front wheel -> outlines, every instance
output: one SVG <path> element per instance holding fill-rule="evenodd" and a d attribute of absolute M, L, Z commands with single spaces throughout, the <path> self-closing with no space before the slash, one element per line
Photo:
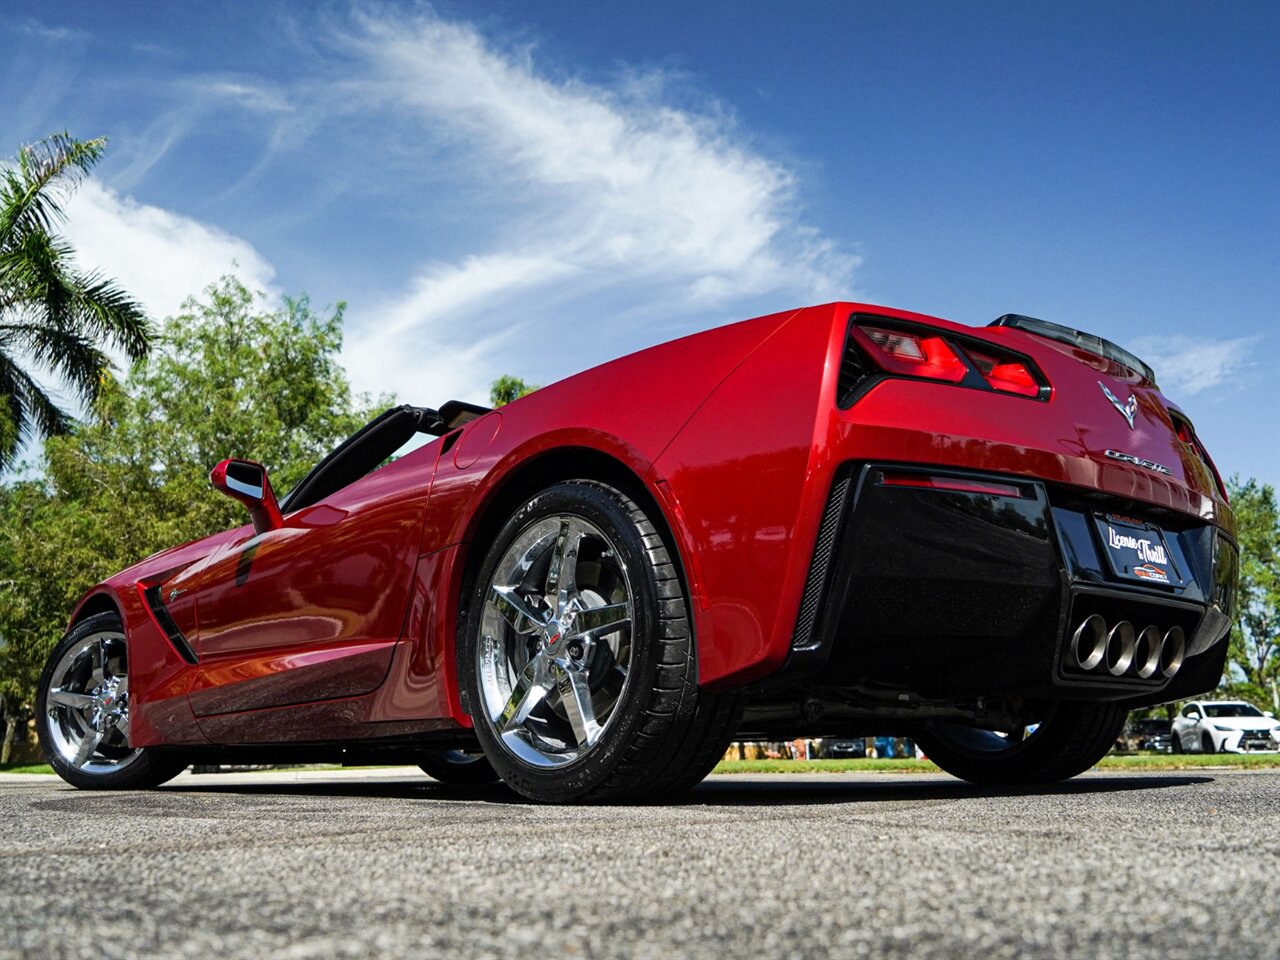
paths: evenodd
<path fill-rule="evenodd" d="M 37 730 L 43 751 L 52 768 L 67 782 L 84 789 L 137 789 L 157 786 L 181 772 L 187 765 L 180 757 L 152 748 L 135 748 L 130 741 L 130 703 L 127 638 L 120 617 L 113 612 L 94 615 L 77 624 L 54 649 L 40 678 L 37 697 Z"/>
<path fill-rule="evenodd" d="M 1055 702 L 1045 705 L 1039 712 L 1037 725 L 1008 724 L 1008 730 L 985 729 L 953 722 L 934 722 L 920 729 L 917 738 L 927 756 L 945 771 L 970 782 L 995 785 L 1042 784 L 1068 779 L 1092 767 L 1111 749 L 1127 718 L 1127 709 L 1106 703 Z"/>
<path fill-rule="evenodd" d="M 709 772 L 726 747 L 739 715 L 737 697 L 699 691 L 685 590 L 673 559 L 676 551 L 644 509 L 618 489 L 584 480 L 560 483 L 534 496 L 509 519 L 490 547 L 469 600 L 459 652 L 459 674 L 476 733 L 492 766 L 512 790 L 544 803 L 665 796 L 692 787 Z"/>

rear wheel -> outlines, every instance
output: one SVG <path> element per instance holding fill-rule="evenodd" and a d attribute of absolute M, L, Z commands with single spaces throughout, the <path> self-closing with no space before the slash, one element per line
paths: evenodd
<path fill-rule="evenodd" d="M 440 750 L 422 754 L 419 759 L 419 766 L 427 775 L 440 782 L 453 785 L 481 785 L 497 782 L 500 778 L 483 753 L 472 750 Z"/>
<path fill-rule="evenodd" d="M 725 748 L 739 718 L 738 698 L 699 691 L 686 595 L 673 559 L 674 551 L 642 508 L 619 490 L 592 481 L 571 481 L 543 490 L 519 509 L 499 532 L 481 568 L 469 603 L 459 653 L 459 673 L 476 733 L 494 769 L 512 789 L 537 801 L 564 802 L 653 797 L 685 790 L 704 778 Z"/>
<path fill-rule="evenodd" d="M 1177 730 L 1172 730 L 1170 737 L 1170 752 L 1174 754 L 1181 754 L 1183 751 L 1180 735 Z"/>
<path fill-rule="evenodd" d="M 1113 704 L 1057 702 L 1045 705 L 1035 726 L 1008 725 L 1008 729 L 992 730 L 950 722 L 935 722 L 919 730 L 917 739 L 928 757 L 944 770 L 962 779 L 981 784 L 1033 784 L 1054 782 L 1070 778 L 1092 767 L 1111 749 L 1127 718 L 1127 709 Z"/>
<path fill-rule="evenodd" d="M 37 698 L 37 729 L 46 760 L 63 779 L 77 787 L 91 789 L 134 789 L 156 786 L 181 772 L 188 765 L 181 758 L 154 748 L 134 748 L 130 740 L 130 699 L 128 669 L 128 642 L 119 616 L 113 612 L 94 615 L 77 624 L 54 649 L 40 679 Z"/>

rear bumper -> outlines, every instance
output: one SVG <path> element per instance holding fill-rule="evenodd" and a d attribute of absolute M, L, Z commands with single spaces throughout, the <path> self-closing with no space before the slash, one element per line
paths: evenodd
<path fill-rule="evenodd" d="M 878 463 L 845 465 L 837 473 L 826 504 L 786 666 L 769 686 L 811 681 L 828 687 L 885 686 L 940 699 L 992 696 L 1163 702 L 1214 688 L 1221 675 L 1234 591 L 1236 547 L 1220 530 L 1193 517 L 1135 502 L 1014 476 Z M 1188 579 L 1183 586 L 1146 586 L 1122 580 L 1108 568 L 1092 515 L 1099 510 L 1123 512 L 1161 525 L 1171 554 Z M 1077 625 L 1096 614 L 1110 627 L 1127 620 L 1138 633 L 1151 625 L 1164 639 L 1177 629 L 1185 636 L 1185 658 L 1177 669 L 1142 676 L 1137 664 L 1113 673 L 1106 661 L 1088 670 L 1081 667 L 1071 642 Z M 954 478 L 967 491 L 912 485 L 912 477 Z"/>

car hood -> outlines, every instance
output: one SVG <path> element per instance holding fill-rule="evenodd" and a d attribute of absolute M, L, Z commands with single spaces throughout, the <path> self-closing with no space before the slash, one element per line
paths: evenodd
<path fill-rule="evenodd" d="M 178 546 L 165 549 L 142 560 L 112 576 L 106 583 L 115 586 L 124 586 L 145 581 L 150 582 L 156 581 L 202 560 L 224 543 L 247 532 L 250 528 L 246 526 L 218 533 Z"/>
<path fill-rule="evenodd" d="M 1206 721 L 1216 726 L 1234 730 L 1251 731 L 1266 731 L 1280 725 L 1280 721 L 1267 718 L 1249 718 L 1227 717 L 1218 718 L 1210 717 Z"/>

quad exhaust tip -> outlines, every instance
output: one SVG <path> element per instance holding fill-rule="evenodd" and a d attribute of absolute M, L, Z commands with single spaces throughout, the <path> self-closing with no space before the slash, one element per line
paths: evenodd
<path fill-rule="evenodd" d="M 1105 660 L 1108 671 L 1114 676 L 1122 676 L 1133 662 L 1136 646 L 1136 635 L 1133 625 L 1124 619 L 1114 626 L 1108 635 Z"/>
<path fill-rule="evenodd" d="M 1107 643 L 1107 629 L 1105 620 L 1101 615 L 1093 614 L 1085 619 L 1077 628 L 1073 636 L 1072 645 L 1078 667 L 1085 671 L 1091 671 L 1101 663 L 1105 654 Z"/>
<path fill-rule="evenodd" d="M 1163 676 L 1172 677 L 1181 667 L 1185 657 L 1186 649 L 1186 640 L 1184 631 L 1180 627 L 1174 626 L 1164 635 L 1159 660 L 1159 667 Z"/>
<path fill-rule="evenodd" d="M 1153 676 L 1159 669 L 1163 642 L 1163 638 L 1159 629 L 1153 625 L 1145 628 L 1137 638 L 1135 655 L 1136 673 L 1139 678 L 1147 679 Z"/>
<path fill-rule="evenodd" d="M 1175 626 L 1162 633 L 1159 627 L 1149 624 L 1140 631 L 1127 619 L 1109 626 L 1101 614 L 1092 614 L 1080 622 L 1073 633 L 1069 649 L 1069 657 L 1074 660 L 1074 666 L 1083 672 L 1107 673 L 1115 677 L 1130 675 L 1142 679 L 1150 679 L 1158 674 L 1165 678 L 1174 677 L 1184 662 L 1186 650 L 1185 634 L 1181 627 Z"/>

